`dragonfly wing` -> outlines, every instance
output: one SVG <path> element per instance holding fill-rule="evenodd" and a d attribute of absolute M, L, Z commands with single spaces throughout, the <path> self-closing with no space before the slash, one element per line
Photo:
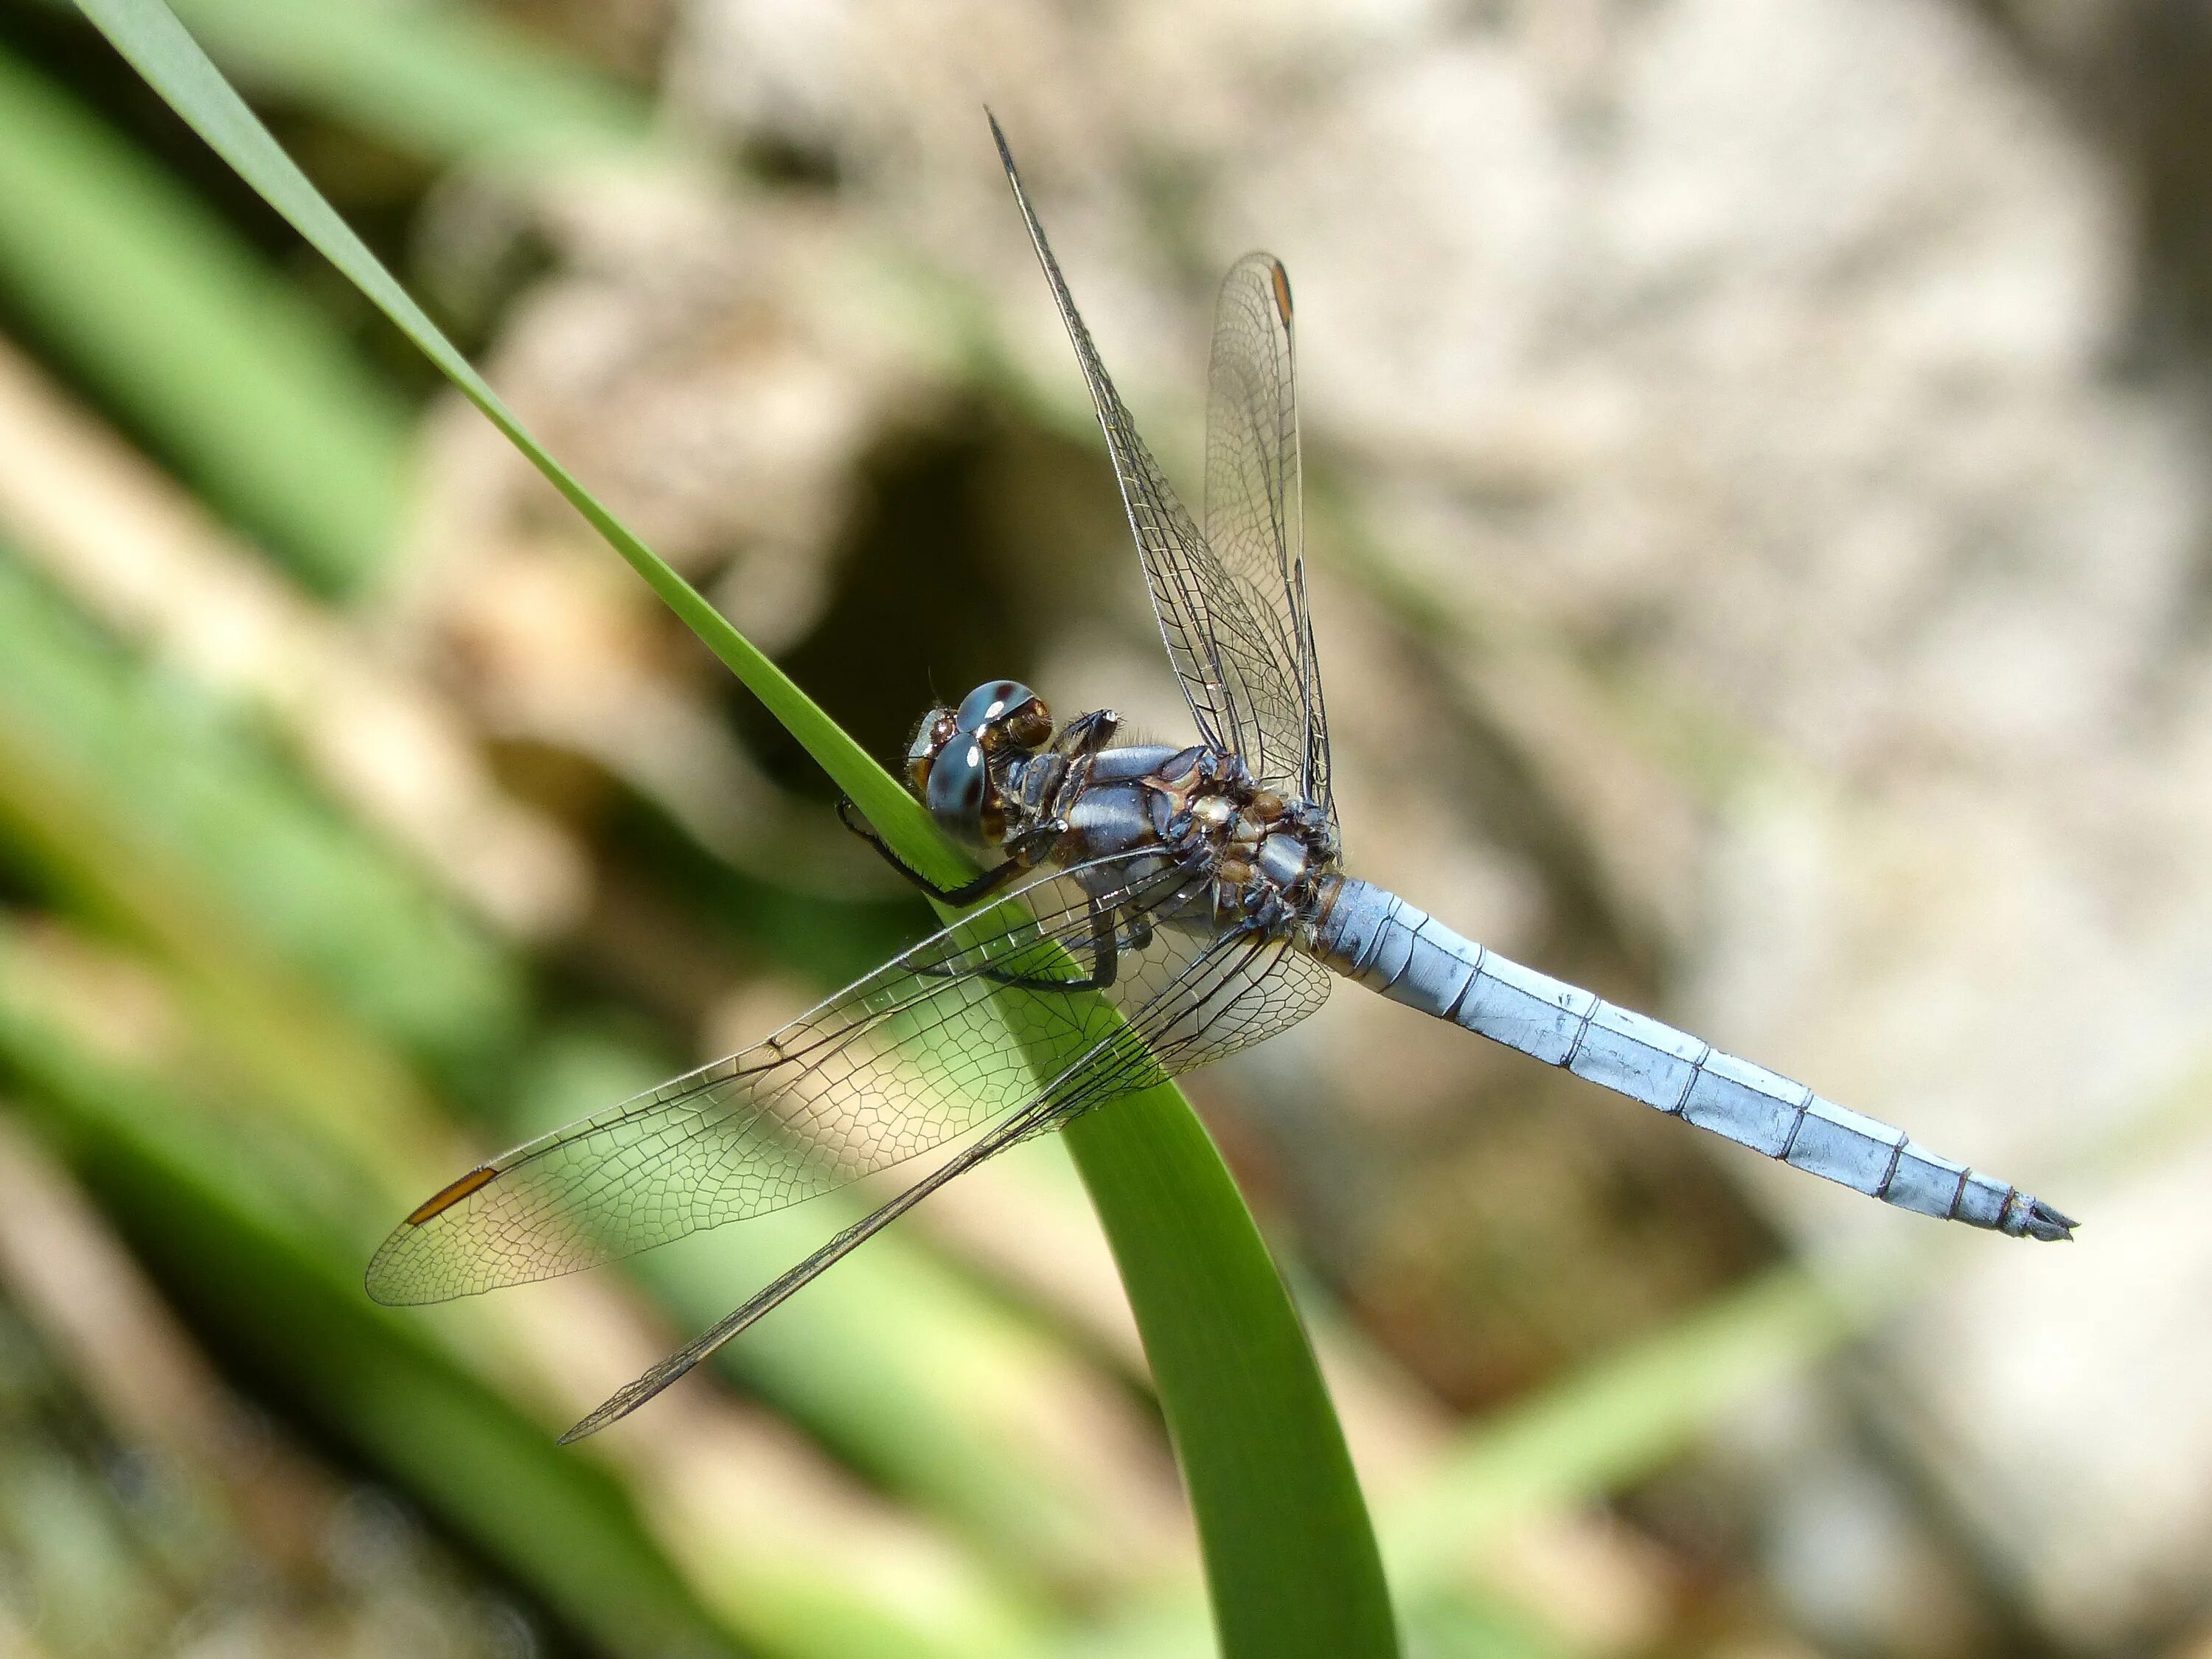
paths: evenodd
<path fill-rule="evenodd" d="M 1170 936 L 1152 921 L 1203 883 L 1126 854 L 1037 878 L 932 936 L 754 1047 L 513 1149 L 465 1175 L 417 1208 L 384 1241 L 367 1272 L 369 1294 L 389 1304 L 433 1302 L 572 1272 L 651 1248 L 696 1231 L 793 1205 L 955 1140 L 1032 1100 L 1037 1089 L 1031 1054 L 1083 1053 L 1123 1007 L 1149 1000 L 1158 969 L 1144 951 L 1115 948 L 1117 939 Z M 1096 975 L 1102 932 L 1117 969 L 1103 999 L 1074 994 Z"/>
<path fill-rule="evenodd" d="M 1267 761 L 1262 775 L 1288 775 L 1297 780 L 1297 793 L 1332 811 L 1327 722 L 1304 569 L 1299 439 L 1295 388 L 1292 307 L 1287 273 L 1273 256 L 1255 252 L 1240 259 L 1225 277 L 1219 292 L 1209 369 L 1205 532 L 1207 543 L 1243 599 L 1294 699 L 1261 696 L 1253 709 Z"/>
<path fill-rule="evenodd" d="M 1258 779 L 1279 789 L 1297 793 L 1304 767 L 1303 714 L 1291 659 L 1278 653 L 1270 629 L 1200 533 L 1139 434 L 1098 356 L 1021 182 L 1002 131 L 992 122 L 1005 169 L 1089 387 L 1115 471 L 1165 645 L 1201 736 L 1215 748 L 1240 756 Z M 1279 753 L 1269 741 L 1269 732 L 1298 732 L 1298 741 Z"/>
<path fill-rule="evenodd" d="M 1019 1141 L 1060 1126 L 1078 1115 L 1272 1035 L 1313 1012 L 1327 996 L 1331 975 L 1285 939 L 1267 940 L 1250 936 L 1202 939 L 1174 933 L 1147 945 L 1139 981 L 1152 988 L 1141 1004 L 1112 1020 L 1094 1044 L 1024 1105 L 931 1174 L 842 1231 L 696 1339 L 618 1391 L 562 1437 L 564 1443 L 585 1437 L 635 1410 L 861 1243 L 950 1180 Z"/>

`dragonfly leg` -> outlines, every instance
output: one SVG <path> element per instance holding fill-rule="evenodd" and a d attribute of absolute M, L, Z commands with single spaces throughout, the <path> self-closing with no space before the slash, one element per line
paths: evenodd
<path fill-rule="evenodd" d="M 838 815 L 847 829 L 867 842 L 891 867 L 937 902 L 963 908 L 992 895 L 1020 874 L 1025 873 L 1062 831 L 1064 826 L 1051 823 L 1006 843 L 1008 856 L 1004 861 L 966 883 L 951 888 L 940 886 L 902 860 L 864 819 L 854 817 L 857 808 L 849 797 L 840 796 L 837 805 Z"/>
<path fill-rule="evenodd" d="M 1090 972 L 1080 979 L 1054 977 L 986 966 L 970 969 L 950 965 L 913 964 L 913 971 L 922 975 L 949 978 L 969 974 L 1004 987 L 1036 992 L 1067 994 L 1108 989 L 1116 982 L 1120 955 L 1124 943 L 1117 929 L 1111 910 L 1093 900 L 1090 905 L 1091 960 Z M 1130 922 L 1127 944 L 1130 950 L 1141 950 L 1151 938 L 1151 923 L 1141 917 Z"/>
<path fill-rule="evenodd" d="M 980 970 L 983 976 L 1001 986 L 1038 992 L 1073 993 L 1108 989 L 1116 982 L 1121 942 L 1111 911 L 1093 901 L 1091 906 L 1091 960 L 1090 972 L 1079 980 L 1030 975 L 1003 969 L 986 969 Z M 1133 927 L 1131 948 L 1140 948 L 1143 941 L 1136 938 Z"/>
<path fill-rule="evenodd" d="M 1121 726 L 1121 717 L 1112 709 L 1101 709 L 1078 716 L 1067 723 L 1054 743 L 1055 750 L 1068 759 L 1094 757 L 1107 748 Z"/>
<path fill-rule="evenodd" d="M 1069 982 L 1063 988 L 1071 990 L 1103 990 L 1113 986 L 1118 973 L 1119 939 L 1115 921 L 1110 911 L 1093 900 L 1091 909 L 1093 960 L 1091 975 L 1085 981 Z M 1133 947 L 1139 947 L 1142 941 L 1133 937 Z"/>

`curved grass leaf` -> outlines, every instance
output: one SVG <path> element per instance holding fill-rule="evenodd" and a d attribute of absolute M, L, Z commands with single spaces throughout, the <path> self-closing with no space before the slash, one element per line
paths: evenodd
<path fill-rule="evenodd" d="M 70 757 L 88 790 L 106 804 L 115 829 L 98 847 L 106 852 L 119 833 L 192 869 L 225 912 L 354 1018 L 388 1036 L 448 1082 L 474 1080 L 509 1063 L 523 1024 L 521 975 L 483 935 L 438 901 L 405 861 L 322 800 L 289 769 L 257 726 L 163 670 L 134 660 L 31 570 L 6 529 L 0 535 L 0 723 L 39 734 Z"/>
<path fill-rule="evenodd" d="M 134 1243 L 202 1328 L 219 1333 L 227 1352 L 371 1462 L 394 1472 L 438 1514 L 608 1653 L 645 1659 L 673 1652 L 705 1656 L 732 1650 L 714 1621 L 669 1565 L 615 1482 L 596 1468 L 552 1455 L 540 1426 L 441 1352 L 429 1339 L 366 1302 L 328 1239 L 309 1236 L 295 1203 L 268 1190 L 246 1162 L 225 1159 L 187 1103 L 166 1097 L 161 1082 L 91 1057 L 40 1019 L 15 983 L 25 969 L 0 927 L 0 1077 L 21 1085 L 21 1100 L 112 1214 L 129 1218 Z"/>
<path fill-rule="evenodd" d="M 1164 1086 L 1070 1127 L 1068 1139 L 1110 1240 L 1140 1328 L 1196 1515 L 1222 1646 L 1231 1656 L 1321 1656 L 1337 1659 L 1397 1651 L 1376 1546 L 1335 1418 L 1289 1296 L 1211 1142 L 1176 1090 Z M 948 882 L 967 873 L 912 799 L 790 680 L 589 494 L 529 433 L 302 175 L 160 0 L 79 0 L 81 8 L 142 73 L 247 180 L 374 301 L 507 437 L 792 733 L 912 864 Z"/>
<path fill-rule="evenodd" d="M 459 1155 L 387 1048 L 291 975 L 270 971 L 245 919 L 206 884 L 207 872 L 153 848 L 76 753 L 57 753 L 40 715 L 0 701 L 0 863 L 81 917 L 143 948 L 149 981 L 122 1000 L 134 1012 L 107 1030 L 94 977 L 46 982 L 38 948 L 10 964 L 7 922 L 0 919 L 0 1085 L 12 1073 L 36 1088 L 35 1105 L 83 1102 L 66 1081 L 95 1075 L 103 1111 L 158 1126 L 166 1143 L 225 1173 L 226 1201 L 246 1205 L 267 1224 L 237 1231 L 222 1212 L 168 1207 L 157 1191 L 97 1179 L 116 1151 L 104 1128 L 79 1149 L 86 1175 L 121 1211 L 122 1229 L 142 1240 L 199 1325 L 253 1355 L 263 1381 L 526 1583 L 574 1593 L 598 1580 L 602 1539 L 557 1503 L 513 1515 L 449 1484 L 467 1462 L 441 1449 L 426 1461 L 417 1443 L 508 1433 L 513 1421 L 422 1389 L 410 1356 L 428 1336 L 420 1320 L 383 1316 L 403 1351 L 378 1359 L 364 1331 L 349 1323 L 335 1340 L 350 1351 L 333 1384 L 317 1320 L 275 1316 L 260 1284 L 292 1268 L 258 1259 L 278 1231 L 317 1257 L 342 1304 L 368 1316 L 356 1271 L 394 1212 L 448 1174 Z M 689 1512 L 662 1481 L 644 1479 L 629 1491 L 664 1540 L 663 1559 L 752 1650 L 790 1659 L 845 1659 L 894 1651 L 928 1659 L 979 1659 L 1026 1651 L 1036 1613 L 990 1565 L 949 1547 L 926 1584 L 914 1583 L 904 1553 L 842 1538 L 817 1522 L 773 1532 L 734 1522 L 735 1511 Z M 835 1443 L 915 1446 L 958 1460 L 968 1486 L 1001 1500 L 988 1516 L 1006 1534 L 1060 1496 L 1050 1474 L 994 1430 L 986 1403 L 936 1364 L 925 1380 L 848 1352 L 816 1367 L 844 1386 L 817 1416 Z M 802 1328 L 775 1333 L 785 1343 L 837 1320 L 873 1330 L 891 1301 L 897 1318 L 926 1322 L 936 1346 L 902 1353 L 908 1366 L 970 1352 L 981 1310 L 908 1239 L 893 1238 L 890 1260 L 865 1257 L 791 1310 Z M 495 1489 L 528 1490 L 562 1457 L 540 1425 L 523 1472 Z M 1017 1418 L 1042 1380 L 1000 1372 Z M 399 1434 L 415 1411 L 469 1419 L 431 1424 L 410 1440 Z M 908 1489 L 923 1508 L 943 1509 L 945 1492 L 919 1480 Z M 647 1603 L 635 1615 L 650 1626 L 667 1612 Z M 1025 1546 L 1050 1535 L 1034 1525 L 1018 1535 Z M 42 1047 L 18 1040 L 43 1020 Z M 666 1531 L 672 1514 L 683 1515 L 680 1545 Z"/>
<path fill-rule="evenodd" d="M 411 427 L 403 400 L 296 287 L 100 117 L 3 50 L 0 56 L 0 287 L 45 347 L 64 358 L 211 501 L 264 541 L 298 575 L 322 592 L 343 592 L 374 574 L 390 550 L 403 498 Z"/>
<path fill-rule="evenodd" d="M 644 100 L 608 76 L 543 46 L 493 15 L 440 0 L 183 0 L 175 9 L 215 55 L 252 86 L 276 84 L 349 122 L 427 155 L 514 157 L 647 147 L 653 142 L 653 111 Z"/>

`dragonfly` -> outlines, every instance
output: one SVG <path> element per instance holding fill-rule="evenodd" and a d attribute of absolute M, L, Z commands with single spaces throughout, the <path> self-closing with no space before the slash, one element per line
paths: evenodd
<path fill-rule="evenodd" d="M 1282 263 L 1256 252 L 1237 262 L 1220 287 L 1210 354 L 1202 526 L 1188 514 L 1138 434 L 1080 316 L 995 118 L 999 156 L 1094 404 L 1167 653 L 1196 732 L 1187 744 L 1129 742 L 1110 708 L 1055 723 L 1042 700 L 1018 681 L 994 681 L 922 718 L 905 759 L 906 782 L 941 829 L 990 867 L 962 887 L 941 888 L 905 863 L 842 801 L 847 824 L 956 916 L 947 926 L 750 1048 L 528 1142 L 470 1170 L 409 1213 L 374 1255 L 366 1288 L 387 1304 L 434 1302 L 569 1273 L 808 1200 L 935 1152 L 944 1161 L 851 1224 L 591 1413 L 562 1437 L 572 1442 L 629 1414 L 944 1184 L 1009 1147 L 1284 1030 L 1314 1012 L 1340 977 L 1790 1165 L 1917 1213 L 2035 1240 L 2070 1238 L 2075 1223 L 2041 1200 L 1756 1064 L 1498 954 L 1344 866 L 1304 557 L 1291 293 Z"/>

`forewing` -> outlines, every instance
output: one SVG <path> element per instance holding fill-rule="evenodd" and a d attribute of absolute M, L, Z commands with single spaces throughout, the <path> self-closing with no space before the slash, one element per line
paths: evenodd
<path fill-rule="evenodd" d="M 1177 933 L 1158 934 L 1132 955 L 1139 969 L 1129 980 L 1143 996 L 1018 1111 L 1007 1115 L 976 1142 L 880 1207 L 848 1226 L 688 1345 L 620 1390 L 562 1437 L 564 1443 L 585 1437 L 634 1411 L 938 1188 L 1000 1152 L 1091 1109 L 1273 1034 L 1311 1012 L 1327 995 L 1331 976 L 1318 963 L 1295 951 L 1286 939 L 1267 940 L 1250 936 L 1213 938 Z"/>
<path fill-rule="evenodd" d="M 948 1143 L 1036 1099 L 1035 1056 L 1084 1053 L 1114 1027 L 1116 1008 L 1138 1006 L 1158 990 L 1145 951 L 1117 951 L 1119 975 L 1103 999 L 1061 989 L 1093 974 L 1101 912 L 1119 929 L 1169 937 L 1150 921 L 1203 882 L 1148 860 L 1123 855 L 1038 878 L 922 942 L 756 1046 L 506 1152 L 427 1200 L 385 1240 L 368 1270 L 369 1293 L 386 1304 L 429 1303 L 571 1272 L 659 1245 L 696 1231 L 791 1206 Z"/>
<path fill-rule="evenodd" d="M 1096 350 L 1021 182 L 1005 139 L 994 118 L 992 125 L 1007 176 L 1091 393 L 1139 550 L 1166 648 L 1201 735 L 1210 744 L 1243 757 L 1257 779 L 1279 789 L 1297 792 L 1304 767 L 1303 730 L 1295 677 L 1271 642 L 1271 632 L 1193 522 L 1138 434 Z M 1297 725 L 1300 741 L 1279 752 L 1268 736 Z"/>
<path fill-rule="evenodd" d="M 1232 267 L 1219 290 L 1209 372 L 1205 532 L 1208 544 L 1243 599 L 1294 698 L 1292 702 L 1255 695 L 1255 714 L 1272 770 L 1292 765 L 1300 795 L 1331 809 L 1326 718 L 1305 583 L 1291 289 L 1282 264 L 1268 254 L 1255 252 Z"/>

